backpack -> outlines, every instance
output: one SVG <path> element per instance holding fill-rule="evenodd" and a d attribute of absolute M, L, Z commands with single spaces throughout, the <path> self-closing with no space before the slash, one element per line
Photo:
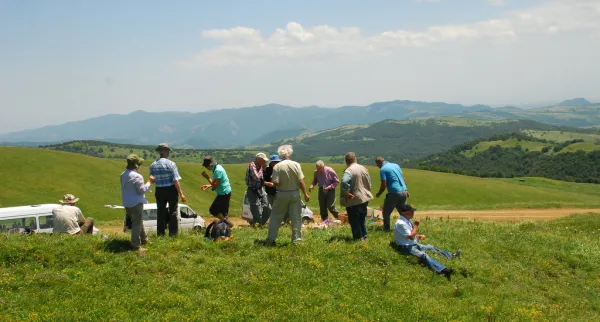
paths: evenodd
<path fill-rule="evenodd" d="M 223 221 L 219 220 L 217 220 L 213 222 L 206 228 L 205 237 L 213 240 L 217 240 L 220 237 L 230 237 L 231 235 L 231 229 L 227 223 Z"/>

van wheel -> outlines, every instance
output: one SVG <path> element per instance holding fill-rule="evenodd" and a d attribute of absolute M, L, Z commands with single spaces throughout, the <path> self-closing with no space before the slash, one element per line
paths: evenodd
<path fill-rule="evenodd" d="M 192 230 L 194 231 L 192 232 L 199 233 L 202 231 L 202 227 L 200 226 L 194 226 Z"/>

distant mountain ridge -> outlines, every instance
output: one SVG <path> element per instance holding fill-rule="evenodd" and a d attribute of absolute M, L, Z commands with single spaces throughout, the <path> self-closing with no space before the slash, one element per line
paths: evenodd
<path fill-rule="evenodd" d="M 168 142 L 175 146 L 206 149 L 223 148 L 235 148 L 272 142 L 304 133 L 310 133 L 352 124 L 371 124 L 385 120 L 404 120 L 427 117 L 458 116 L 480 120 L 525 119 L 556 125 L 588 127 L 600 125 L 600 104 L 593 104 L 584 99 L 578 98 L 565 101 L 557 106 L 525 110 L 510 106 L 495 108 L 485 105 L 468 106 L 438 102 L 422 102 L 403 100 L 376 103 L 366 106 L 345 106 L 337 108 L 325 108 L 314 106 L 298 108 L 277 104 L 231 109 L 214 110 L 196 113 L 186 112 L 152 112 L 136 111 L 126 115 L 112 114 L 74 122 L 0 135 L 0 142 L 61 142 L 75 140 L 98 140 L 122 143 L 151 145 L 161 142 Z"/>

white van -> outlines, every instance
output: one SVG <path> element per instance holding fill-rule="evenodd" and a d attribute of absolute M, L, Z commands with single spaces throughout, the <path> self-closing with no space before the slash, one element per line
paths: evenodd
<path fill-rule="evenodd" d="M 0 208 L 0 233 L 8 233 L 10 230 L 23 232 L 49 233 L 53 233 L 53 217 L 52 213 L 53 209 L 59 206 L 59 204 L 42 204 L 36 205 Z M 99 230 L 95 227 L 93 229 L 93 234 L 98 234 Z"/>
<path fill-rule="evenodd" d="M 177 215 L 179 223 L 179 229 L 187 230 L 188 229 L 200 230 L 206 228 L 205 220 L 201 217 L 189 206 L 180 203 L 178 204 Z M 157 206 L 155 202 L 151 204 L 144 204 L 143 218 L 144 228 L 146 232 L 157 232 Z M 124 209 L 124 206 L 106 205 L 105 208 L 116 209 Z M 124 221 L 126 216 L 124 213 Z"/>
<path fill-rule="evenodd" d="M 245 192 L 244 197 L 242 203 L 242 219 L 248 221 L 246 222 L 251 222 L 253 219 L 252 212 L 251 214 L 250 204 L 249 200 L 247 196 L 247 192 Z M 301 200 L 302 212 L 301 216 L 304 223 L 313 222 L 314 222 L 313 212 L 309 209 L 305 203 Z"/>

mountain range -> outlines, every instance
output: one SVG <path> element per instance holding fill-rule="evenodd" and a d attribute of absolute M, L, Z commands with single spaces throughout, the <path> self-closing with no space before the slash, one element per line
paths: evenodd
<path fill-rule="evenodd" d="M 552 106 L 525 110 L 511 106 L 494 108 L 486 105 L 476 105 L 468 106 L 438 102 L 421 102 L 401 100 L 376 103 L 366 106 L 345 106 L 337 108 L 326 108 L 314 106 L 298 108 L 275 104 L 243 108 L 215 110 L 197 113 L 183 112 L 152 112 L 136 111 L 126 115 L 112 114 L 85 120 L 0 135 L 0 142 L 25 142 L 29 145 L 36 142 L 61 142 L 73 140 L 99 140 L 120 143 L 152 145 L 161 142 L 168 142 L 174 146 L 200 149 L 229 148 L 265 144 L 296 136 L 305 133 L 312 133 L 345 125 L 370 124 L 386 120 L 405 120 L 430 117 L 457 116 L 470 119 L 487 120 L 532 120 L 554 125 L 582 127 L 592 127 L 600 125 L 600 103 L 592 103 L 582 98 L 577 98 Z M 132 124 L 142 124 L 143 127 L 132 128 Z"/>

